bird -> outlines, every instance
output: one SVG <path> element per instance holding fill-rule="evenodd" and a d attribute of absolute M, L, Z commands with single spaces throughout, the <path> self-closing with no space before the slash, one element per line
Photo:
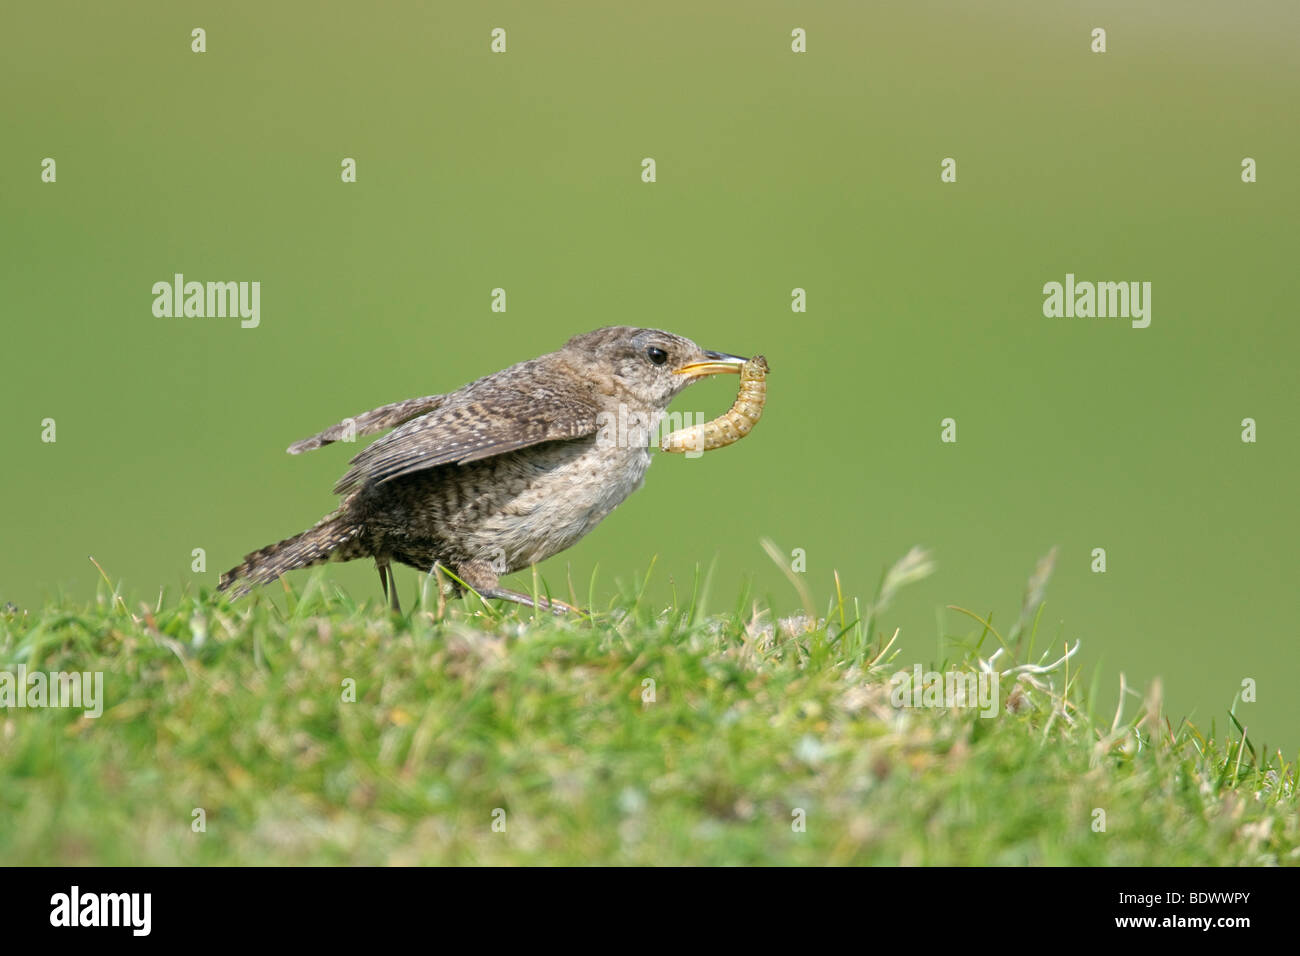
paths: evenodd
<path fill-rule="evenodd" d="M 217 589 L 237 598 L 294 570 L 331 562 L 373 558 L 388 607 L 400 614 L 395 564 L 407 565 L 427 574 L 446 571 L 452 593 L 462 595 L 467 587 L 486 599 L 499 599 L 563 614 L 577 609 L 559 600 L 531 596 L 500 586 L 500 577 L 537 563 L 576 544 L 642 484 L 651 460 L 648 437 L 659 425 L 671 400 L 689 385 L 713 374 L 739 374 L 744 357 L 703 349 L 690 339 L 660 329 L 612 326 L 574 336 L 560 349 L 516 364 L 446 393 L 409 399 L 382 406 L 344 420 L 287 448 L 295 455 L 359 436 L 389 431 L 354 456 L 333 491 L 341 497 L 338 508 L 304 531 L 248 554 L 240 564 L 221 575 Z"/>

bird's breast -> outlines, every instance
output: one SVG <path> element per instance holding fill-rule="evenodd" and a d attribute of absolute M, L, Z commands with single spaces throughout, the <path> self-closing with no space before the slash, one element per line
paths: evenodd
<path fill-rule="evenodd" d="M 538 446 L 515 453 L 519 461 L 510 463 L 518 474 L 518 491 L 493 514 L 489 515 L 478 530 L 479 547 L 486 553 L 502 554 L 512 571 L 534 564 L 575 544 L 641 485 L 651 458 L 646 447 L 623 447 L 603 445 L 593 438 Z"/>

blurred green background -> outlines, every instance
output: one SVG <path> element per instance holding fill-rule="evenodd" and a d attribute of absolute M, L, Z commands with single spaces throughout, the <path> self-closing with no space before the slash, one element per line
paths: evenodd
<path fill-rule="evenodd" d="M 893 605 L 884 624 L 902 627 L 903 662 L 933 659 L 939 630 L 967 634 L 972 623 L 940 608 L 954 602 L 1010 624 L 1036 558 L 1061 546 L 1044 621 L 1052 640 L 1083 639 L 1085 664 L 1105 666 L 1105 687 L 1164 677 L 1168 712 L 1220 726 L 1243 677 L 1258 680 L 1258 701 L 1238 709 L 1254 738 L 1293 751 L 1300 742 L 1296 568 L 1296 325 L 1292 310 L 1299 197 L 1295 3 L 958 3 L 536 4 L 142 3 L 9 5 L 0 33 L 5 122 L 0 153 L 0 264 L 4 316 L 1 598 L 26 606 L 94 594 L 93 554 L 134 601 L 215 579 L 246 552 L 306 527 L 335 505 L 329 491 L 354 447 L 287 457 L 287 443 L 377 404 L 450 389 L 608 323 L 665 327 L 715 349 L 770 357 L 769 415 L 745 443 L 695 461 L 660 456 L 642 489 L 581 544 L 541 568 L 554 588 L 599 566 L 604 598 L 658 557 L 650 592 L 661 601 L 711 563 L 713 608 L 731 607 L 745 582 L 789 611 L 798 600 L 757 541 L 807 550 L 807 583 L 824 602 L 837 568 L 849 593 L 869 597 L 883 568 L 916 543 L 933 549 L 939 572 Z M 1140 331 L 1117 319 L 1044 319 L 1041 286 L 1070 272 L 1082 279 L 1153 282 L 1153 324 Z M 234 319 L 155 319 L 150 286 L 178 271 L 190 279 L 261 281 L 261 328 L 244 331 Z M 734 378 L 692 388 L 675 408 L 716 415 L 734 398 Z M 374 568 L 357 562 L 327 572 L 353 593 L 379 598 Z M 959 443 L 940 444 L 940 419 L 957 419 Z M 1091 548 L 1107 548 L 1108 573 L 1090 573 Z M 507 29 L 508 53 L 489 52 L 491 28 Z M 939 182 L 942 158 L 957 158 L 958 183 Z M 1240 182 L 1244 156 L 1259 161 L 1259 183 Z M 792 288 L 807 289 L 808 314 L 790 313 Z M 342 157 L 358 160 L 358 183 L 340 182 Z M 207 574 L 191 574 L 191 549 L 207 549 Z M 1108 53 L 1089 52 L 1095 26 L 1108 30 Z M 1258 420 L 1258 444 L 1240 442 L 1245 416 Z M 489 311 L 492 288 L 507 289 L 508 312 Z M 790 52 L 792 28 L 807 30 L 808 53 Z M 43 418 L 57 419 L 57 444 L 39 441 Z M 57 184 L 39 181 L 45 156 L 57 159 Z M 207 29 L 207 53 L 190 52 L 193 27 Z M 640 182 L 645 156 L 657 159 L 658 182 Z"/>

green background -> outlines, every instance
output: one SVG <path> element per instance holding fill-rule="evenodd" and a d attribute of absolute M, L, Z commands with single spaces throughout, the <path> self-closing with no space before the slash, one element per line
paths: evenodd
<path fill-rule="evenodd" d="M 347 445 L 292 459 L 287 443 L 377 404 L 453 388 L 604 324 L 661 326 L 723 351 L 769 356 L 769 414 L 745 443 L 695 461 L 661 457 L 641 490 L 584 541 L 541 568 L 554 588 L 600 567 L 603 598 L 658 559 L 650 591 L 659 601 L 713 563 L 713 607 L 730 606 L 747 578 L 783 612 L 798 601 L 757 540 L 806 549 L 808 586 L 825 602 L 837 568 L 849 593 L 869 597 L 883 568 L 916 543 L 933 549 L 939 572 L 901 597 L 882 624 L 902 627 L 903 664 L 935 657 L 937 631 L 968 633 L 971 623 L 941 608 L 956 603 L 1009 624 L 1036 558 L 1060 546 L 1045 619 L 1052 640 L 1082 639 L 1085 665 L 1103 663 L 1106 687 L 1163 677 L 1169 713 L 1219 724 L 1245 676 L 1259 681 L 1258 702 L 1238 708 L 1253 737 L 1293 750 L 1300 743 L 1296 569 L 1295 233 L 1299 203 L 1295 3 L 774 3 L 214 4 L 7 4 L 0 40 L 5 123 L 0 148 L 0 273 L 4 314 L 1 598 L 26 606 L 95 592 L 94 555 L 134 601 L 215 579 L 247 551 L 306 527 L 331 508 Z M 191 279 L 261 281 L 262 327 L 244 331 L 234 319 L 155 319 L 150 286 L 178 272 Z M 1142 331 L 1119 319 L 1045 319 L 1041 287 L 1070 271 L 1080 279 L 1153 282 L 1153 324 Z M 716 415 L 733 400 L 734 378 L 697 385 L 674 408 Z M 327 571 L 352 593 L 378 598 L 374 568 L 361 562 Z M 940 419 L 958 420 L 958 444 L 940 444 Z M 940 183 L 940 159 L 957 158 L 958 183 Z M 1108 573 L 1089 572 L 1091 548 L 1107 548 Z M 1240 182 L 1242 157 L 1259 161 L 1259 183 Z M 508 53 L 490 53 L 490 29 L 508 30 Z M 358 183 L 340 183 L 342 157 L 358 160 Z M 808 290 L 808 314 L 790 313 L 793 287 Z M 1260 423 L 1257 445 L 1239 440 L 1245 416 Z M 794 26 L 808 30 L 808 53 L 789 51 Z M 507 289 L 508 313 L 490 312 L 490 290 Z M 1095 26 L 1108 30 L 1108 53 L 1089 52 Z M 190 52 L 192 27 L 207 29 L 207 53 Z M 45 156 L 57 159 L 58 183 L 39 181 Z M 44 417 L 57 419 L 57 444 L 39 441 Z M 207 549 L 207 574 L 189 571 L 195 547 Z M 645 156 L 657 159 L 658 182 L 640 182 Z"/>

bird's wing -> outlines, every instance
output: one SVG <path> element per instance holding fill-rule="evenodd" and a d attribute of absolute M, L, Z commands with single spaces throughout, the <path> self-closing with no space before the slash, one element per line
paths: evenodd
<path fill-rule="evenodd" d="M 342 494 L 369 481 L 381 483 L 410 473 L 449 464 L 461 464 L 495 456 L 546 441 L 575 439 L 597 432 L 599 408 L 587 400 L 543 387 L 510 387 L 497 383 L 492 389 L 470 390 L 453 396 L 422 417 L 412 420 L 372 444 L 352 459 L 350 470 L 338 481 L 334 492 Z"/>
<path fill-rule="evenodd" d="M 346 438 L 369 434 L 395 427 L 433 410 L 446 399 L 446 395 L 432 395 L 384 405 L 338 423 L 313 436 L 295 442 L 288 447 L 287 452 L 296 455 Z"/>

